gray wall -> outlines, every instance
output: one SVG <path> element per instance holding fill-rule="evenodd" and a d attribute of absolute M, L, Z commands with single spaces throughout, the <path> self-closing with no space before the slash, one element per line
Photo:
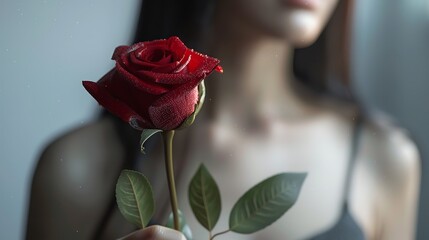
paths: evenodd
<path fill-rule="evenodd" d="M 118 45 L 130 42 L 139 8 L 140 0 L 78 0 L 70 1 L 36 0 L 31 1 L 17 0 L 0 0 L 0 9 L 0 138 L 0 239 L 23 239 L 29 186 L 35 161 L 41 150 L 50 140 L 69 128 L 78 126 L 90 120 L 99 109 L 81 85 L 81 80 L 96 80 L 112 67 L 114 62 L 110 60 L 113 49 Z"/>
<path fill-rule="evenodd" d="M 92 118 L 98 110 L 92 98 L 82 89 L 81 80 L 96 80 L 114 64 L 109 60 L 115 46 L 130 42 L 140 0 L 131 1 L 95 0 L 61 1 L 39 0 L 30 1 L 18 0 L 2 0 L 0 4 L 0 118 L 0 239 L 21 239 L 23 235 L 30 179 L 35 161 L 41 150 L 49 141 L 68 129 L 83 124 Z M 354 32 L 353 61 L 355 69 L 353 73 L 356 79 L 355 85 L 359 94 L 368 105 L 385 111 L 391 114 L 410 130 L 421 148 L 425 162 L 429 154 L 429 122 L 428 98 L 429 80 L 429 4 L 429 0 L 359 0 L 357 4 L 356 27 Z M 421 223 L 427 223 L 429 219 L 429 206 L 421 206 Z M 420 227 L 419 239 L 429 239 L 429 230 Z M 429 192 L 424 189 L 422 202 L 429 202 Z M 429 176 L 423 174 L 424 185 L 428 189 Z M 429 168 L 424 164 L 424 172 L 429 172 Z"/>

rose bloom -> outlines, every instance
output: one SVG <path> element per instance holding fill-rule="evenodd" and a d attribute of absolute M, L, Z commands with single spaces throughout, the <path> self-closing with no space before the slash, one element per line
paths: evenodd
<path fill-rule="evenodd" d="M 106 109 L 123 120 L 130 123 L 135 129 L 151 129 L 172 130 L 178 128 L 186 118 L 193 114 L 199 99 L 198 86 L 204 78 L 215 70 L 222 72 L 222 68 L 218 65 L 220 60 L 196 52 L 186 47 L 177 36 L 166 39 L 138 43 L 131 46 L 120 46 L 115 49 L 112 59 L 116 61 L 116 66 L 97 82 L 83 81 L 84 88 Z"/>

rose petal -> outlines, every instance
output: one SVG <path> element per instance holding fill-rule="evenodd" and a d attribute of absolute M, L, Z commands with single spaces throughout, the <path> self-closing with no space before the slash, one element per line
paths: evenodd
<path fill-rule="evenodd" d="M 138 49 L 145 47 L 148 42 L 139 42 L 137 43 L 136 43 L 130 46 L 127 52 L 128 53 L 136 51 Z M 159 42 L 164 40 L 156 40 L 153 42 Z"/>
<path fill-rule="evenodd" d="M 192 50 L 191 49 L 191 53 L 192 59 L 188 65 L 188 71 L 192 73 L 193 72 L 199 72 L 207 74 L 207 73 L 211 73 L 214 69 L 220 62 L 218 59 L 205 55 L 199 53 Z"/>
<path fill-rule="evenodd" d="M 183 66 L 180 66 L 184 69 L 175 69 L 180 73 L 163 73 L 156 71 L 150 71 L 144 70 L 136 71 L 136 75 L 143 78 L 146 77 L 152 78 L 154 82 L 170 85 L 184 84 L 189 81 L 197 79 L 204 79 L 204 77 L 213 71 L 218 65 L 220 61 L 218 59 L 203 55 L 193 51 L 194 50 L 188 50 L 186 55 L 188 55 L 188 59 L 182 59 L 182 61 Z M 187 62 L 183 62 L 185 60 Z"/>
<path fill-rule="evenodd" d="M 172 64 L 163 64 L 165 65 L 160 64 L 152 69 L 153 72 L 160 73 L 179 73 L 186 69 L 187 64 L 190 62 L 191 58 L 190 54 L 186 54 L 187 53 L 185 50 L 185 54 L 183 54 L 180 58 L 180 59 L 176 61 L 176 60 L 171 63 Z M 178 59 L 180 57 L 176 55 L 174 59 Z"/>
<path fill-rule="evenodd" d="M 127 52 L 127 50 L 131 47 L 127 46 L 118 46 L 114 51 L 114 52 L 111 59 L 114 60 L 116 60 L 120 58 L 120 56 Z"/>
<path fill-rule="evenodd" d="M 169 49 L 148 49 L 145 54 L 145 56 L 141 56 L 139 57 L 144 57 L 144 61 L 148 62 L 155 63 L 158 65 L 163 65 L 171 63 L 172 61 L 174 62 L 172 54 Z M 136 54 L 139 58 L 138 52 Z"/>
<path fill-rule="evenodd" d="M 160 70 L 164 72 L 170 72 L 174 70 L 180 62 L 174 61 L 170 63 L 150 62 L 141 59 L 137 56 L 135 52 L 129 54 L 129 63 L 131 64 L 126 65 L 133 71 L 145 70 L 159 72 Z"/>
<path fill-rule="evenodd" d="M 132 52 L 144 47 L 145 48 L 165 48 L 165 43 L 166 39 L 160 39 L 158 40 L 148 41 L 136 43 L 131 46 L 128 51 L 128 53 Z"/>
<path fill-rule="evenodd" d="M 163 102 L 158 102 L 159 106 L 149 106 L 149 113 L 151 120 L 154 124 L 156 128 L 166 130 L 172 130 L 176 128 L 189 116 L 193 113 L 195 109 L 195 105 L 198 100 L 198 92 L 197 88 L 192 89 L 194 90 L 184 92 L 179 95 L 173 96 L 169 98 L 163 98 Z"/>
<path fill-rule="evenodd" d="M 167 39 L 170 51 L 172 51 L 179 59 L 183 57 L 188 49 L 185 45 L 178 37 L 174 36 L 171 37 Z"/>
<path fill-rule="evenodd" d="M 201 78 L 200 76 L 196 76 L 192 74 L 187 74 L 175 73 L 169 74 L 171 73 L 159 73 L 150 71 L 146 71 L 142 70 L 137 72 L 136 73 L 137 76 L 142 77 L 151 78 L 154 82 L 169 85 L 174 85 L 183 84 L 194 79 Z"/>
<path fill-rule="evenodd" d="M 151 103 L 158 99 L 161 95 L 152 94 L 145 92 L 143 92 L 127 82 L 122 80 L 122 76 L 115 69 L 112 74 L 109 78 L 104 78 L 97 83 L 101 86 L 104 86 L 106 91 L 108 91 L 112 97 L 119 99 L 128 106 L 135 112 L 144 119 L 150 121 L 150 119 L 147 108 L 148 109 Z M 107 79 L 106 81 L 103 79 Z"/>
<path fill-rule="evenodd" d="M 129 107 L 128 105 L 115 98 L 102 86 L 94 82 L 88 81 L 82 81 L 83 85 L 86 90 L 96 99 L 99 104 L 105 108 L 110 112 L 115 115 L 121 118 L 123 121 L 128 122 L 135 128 L 140 130 L 144 128 L 153 128 L 153 125 L 146 121 Z"/>
<path fill-rule="evenodd" d="M 189 55 L 187 47 L 182 43 L 178 37 L 171 37 L 166 40 L 159 40 L 139 43 L 132 46 L 128 52 L 129 54 L 129 59 L 123 59 L 123 66 L 128 66 L 125 68 L 131 71 L 136 70 L 148 70 L 163 73 L 180 72 L 176 69 L 183 69 L 189 61 Z M 158 61 L 151 61 L 150 56 L 156 50 L 162 50 L 162 51 L 170 53 L 166 56 Z M 171 55 L 171 59 L 169 58 Z"/>
<path fill-rule="evenodd" d="M 175 89 L 168 92 L 158 99 L 150 106 L 148 111 L 151 122 L 155 125 L 156 128 L 166 130 L 171 130 L 177 128 L 188 116 L 192 114 L 195 109 L 195 106 L 198 100 L 198 92 L 197 85 L 204 79 L 203 78 L 199 79 L 195 79 L 190 81 L 185 84 L 180 86 Z"/>
<path fill-rule="evenodd" d="M 158 95 L 167 92 L 169 89 L 158 84 L 151 83 L 150 81 L 145 81 L 141 76 L 137 77 L 128 71 L 123 68 L 121 64 L 117 62 L 116 67 L 117 72 L 121 75 L 121 77 L 120 81 L 126 81 L 137 89 L 147 93 Z"/>
<path fill-rule="evenodd" d="M 174 68 L 174 73 L 187 73 L 187 66 L 191 60 L 192 56 L 189 54 L 185 54 L 183 58 L 180 61 L 176 68 L 175 70 Z"/>

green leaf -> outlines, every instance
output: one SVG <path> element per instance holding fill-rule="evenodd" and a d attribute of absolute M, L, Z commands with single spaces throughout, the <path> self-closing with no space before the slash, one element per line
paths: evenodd
<path fill-rule="evenodd" d="M 156 129 L 143 129 L 141 136 L 140 142 L 141 150 L 141 151 L 144 155 L 144 144 L 146 141 L 148 139 L 155 134 L 159 132 L 162 132 L 162 130 Z"/>
<path fill-rule="evenodd" d="M 205 96 L 206 94 L 204 81 L 202 81 L 198 86 L 198 102 L 195 106 L 195 110 L 194 111 L 190 116 L 186 118 L 182 124 L 177 128 L 179 130 L 187 127 L 191 125 L 195 120 L 195 119 L 202 107 L 205 99 Z"/>
<path fill-rule="evenodd" d="M 283 173 L 271 177 L 259 183 L 246 192 L 237 202 L 234 206 L 230 214 L 229 223 L 230 230 L 239 233 L 250 234 L 262 229 L 273 223 L 278 219 L 288 210 L 293 206 L 297 199 L 303 182 L 306 177 L 307 173 Z"/>
<path fill-rule="evenodd" d="M 179 209 L 179 227 L 180 231 L 184 234 L 187 240 L 192 240 L 192 234 L 191 230 L 184 217 L 181 211 Z M 167 222 L 166 227 L 173 229 L 174 229 L 174 224 L 173 213 L 171 213 L 169 217 Z"/>
<path fill-rule="evenodd" d="M 220 193 L 218 187 L 216 183 L 206 168 L 203 164 L 201 164 L 191 181 L 188 192 L 189 196 L 190 205 L 193 212 L 198 221 L 208 230 L 211 231 L 216 224 L 219 218 L 221 210 L 221 202 Z"/>
<path fill-rule="evenodd" d="M 149 222 L 153 215 L 155 207 L 154 199 L 151 185 L 147 179 L 144 175 L 138 172 L 130 170 L 123 170 L 121 173 L 116 186 L 116 200 L 120 211 L 126 220 L 142 228 L 144 228 Z"/>

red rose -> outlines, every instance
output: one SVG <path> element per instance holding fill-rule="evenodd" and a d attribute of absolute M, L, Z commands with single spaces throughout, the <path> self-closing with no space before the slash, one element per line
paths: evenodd
<path fill-rule="evenodd" d="M 203 55 L 187 48 L 177 37 L 171 37 L 167 39 L 138 43 L 131 46 L 120 46 L 115 49 L 112 59 L 116 61 L 116 66 L 97 82 L 83 81 L 84 87 L 103 107 L 138 129 L 151 129 L 172 130 L 178 128 L 186 118 L 193 114 L 199 101 L 198 86 L 206 76 L 214 70 L 222 71 L 218 59 Z"/>

